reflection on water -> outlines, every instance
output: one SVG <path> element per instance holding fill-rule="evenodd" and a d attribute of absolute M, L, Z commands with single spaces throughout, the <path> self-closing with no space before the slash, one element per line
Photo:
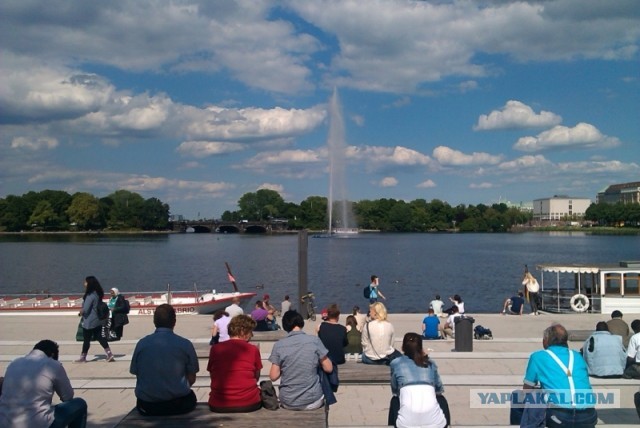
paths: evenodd
<path fill-rule="evenodd" d="M 593 236 L 582 233 L 553 233 L 495 234 L 364 234 L 348 239 L 308 239 L 309 289 L 313 291 L 321 308 L 336 301 L 345 313 L 355 304 L 364 307 L 368 304 L 360 291 L 373 273 L 380 277 L 382 291 L 388 299 L 386 303 L 391 312 L 424 312 L 429 302 L 437 292 L 445 301 L 449 295 L 461 294 L 468 312 L 499 312 L 504 298 L 519 289 L 525 263 L 535 273 L 535 265 L 541 263 L 616 263 L 622 260 L 639 260 L 640 236 Z M 81 292 L 84 276 L 97 275 L 105 288 L 117 287 L 122 291 L 162 291 L 169 283 L 173 289 L 230 290 L 224 262 L 230 263 L 240 289 L 270 295 L 273 302 L 280 302 L 285 294 L 297 296 L 298 260 L 297 235 L 268 236 L 206 234 L 148 235 L 23 234 L 0 236 L 0 294 L 47 289 L 53 292 Z"/>

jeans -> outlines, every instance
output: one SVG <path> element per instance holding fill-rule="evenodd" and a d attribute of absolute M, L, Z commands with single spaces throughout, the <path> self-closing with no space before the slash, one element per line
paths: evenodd
<path fill-rule="evenodd" d="M 395 351 L 391 354 L 380 359 L 374 360 L 368 357 L 363 353 L 362 354 L 362 363 L 366 364 L 379 365 L 389 365 L 392 360 L 402 355 L 403 354 L 396 350 L 393 350 Z"/>
<path fill-rule="evenodd" d="M 59 404 L 54 407 L 54 421 L 50 426 L 50 428 L 63 428 L 68 426 L 70 428 L 86 428 L 87 412 L 87 403 L 81 398 L 74 398 L 70 400 Z"/>
<path fill-rule="evenodd" d="M 598 420 L 596 411 L 594 408 L 580 409 L 564 409 L 552 407 L 547 408 L 546 426 L 552 428 L 561 428 L 566 427 L 579 428 L 591 428 L 596 426 Z"/>

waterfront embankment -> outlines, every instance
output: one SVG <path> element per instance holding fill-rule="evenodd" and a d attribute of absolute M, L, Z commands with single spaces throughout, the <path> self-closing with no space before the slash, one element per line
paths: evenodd
<path fill-rule="evenodd" d="M 492 329 L 494 340 L 474 340 L 472 352 L 452 352 L 456 344 L 451 340 L 427 341 L 424 346 L 432 349 L 429 354 L 437 364 L 445 386 L 445 394 L 449 402 L 454 426 L 493 426 L 508 425 L 508 408 L 471 408 L 470 399 L 471 390 L 510 390 L 521 386 L 529 354 L 541 347 L 542 330 L 552 323 L 559 322 L 572 331 L 593 330 L 598 321 L 608 319 L 608 315 L 582 314 L 528 316 L 502 316 L 498 314 L 471 314 L 475 319 L 475 325 L 479 324 Z M 73 316 L 4 316 L 0 317 L 0 373 L 4 371 L 11 360 L 28 352 L 38 340 L 45 338 L 56 340 L 60 344 L 62 360 L 78 395 L 86 399 L 89 405 L 89 427 L 113 427 L 133 408 L 135 379 L 129 372 L 130 359 L 137 340 L 153 331 L 152 316 L 131 316 L 131 323 L 125 327 L 124 341 L 111 343 L 117 361 L 113 363 L 104 362 L 100 345 L 92 343 L 90 354 L 95 360 L 86 364 L 71 364 L 80 352 L 81 344 L 74 340 L 78 319 Z M 337 395 L 338 403 L 332 406 L 329 415 L 329 427 L 369 427 L 386 426 L 388 406 L 391 395 L 389 384 L 384 382 L 341 385 Z M 594 386 L 620 392 L 620 408 L 600 410 L 600 424 L 611 426 L 637 426 L 638 418 L 633 407 L 633 393 L 639 389 L 638 380 L 614 379 L 593 379 Z M 192 340 L 202 356 L 206 355 L 211 316 L 185 316 L 178 318 L 176 332 Z M 389 314 L 395 329 L 396 347 L 400 348 L 400 340 L 407 331 L 420 331 L 423 314 Z M 200 361 L 200 371 L 194 388 L 200 402 L 208 400 L 209 380 L 204 356 Z M 267 359 L 274 342 L 259 342 L 264 364 L 262 378 L 267 375 L 270 364 Z M 317 322 L 308 322 L 304 330 L 313 335 Z M 570 342 L 573 349 L 581 347 L 581 342 Z"/>

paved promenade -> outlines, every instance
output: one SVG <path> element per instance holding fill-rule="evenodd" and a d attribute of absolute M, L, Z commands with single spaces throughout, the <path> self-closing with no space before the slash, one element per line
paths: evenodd
<path fill-rule="evenodd" d="M 593 330 L 598 321 L 607 320 L 609 316 L 584 314 L 525 316 L 519 317 L 494 314 L 475 315 L 475 325 L 480 324 L 493 330 L 494 340 L 475 341 L 472 353 L 455 353 L 453 340 L 428 341 L 425 346 L 432 349 L 430 355 L 437 362 L 445 387 L 445 395 L 449 401 L 453 426 L 497 426 L 509 424 L 508 409 L 470 409 L 470 389 L 497 388 L 510 390 L 521 385 L 529 353 L 541 348 L 542 331 L 553 322 L 560 322 L 569 330 Z M 124 340 L 111 344 L 117 362 L 106 363 L 100 345 L 93 341 L 89 354 L 94 360 L 86 364 L 72 364 L 72 360 L 79 356 L 81 343 L 74 341 L 78 318 L 71 316 L 2 316 L 0 318 L 0 372 L 3 373 L 11 360 L 28 352 L 38 340 L 46 338 L 59 342 L 63 362 L 78 396 L 83 397 L 89 404 L 89 427 L 114 427 L 133 408 L 135 401 L 133 390 L 135 379 L 128 371 L 132 352 L 138 339 L 152 332 L 154 328 L 151 315 L 130 317 L 131 323 L 125 327 Z M 330 407 L 329 427 L 386 426 L 388 406 L 391 395 L 388 383 L 384 384 L 341 385 L 337 394 L 338 403 Z M 637 426 L 639 421 L 633 405 L 633 393 L 639 389 L 640 383 L 636 380 L 617 379 L 611 380 L 593 379 L 594 387 L 620 390 L 621 408 L 599 410 L 600 423 L 610 426 Z M 209 337 L 211 316 L 184 316 L 178 318 L 176 333 L 191 339 L 198 349 L 206 350 Z M 420 330 L 423 314 L 390 314 L 390 321 L 394 324 L 397 341 L 407 332 Z M 200 371 L 194 388 L 199 401 L 208 401 L 209 381 L 205 359 L 200 359 Z M 270 363 L 266 360 L 273 346 L 273 342 L 261 342 L 260 347 L 264 361 L 263 377 L 267 375 Z M 309 333 L 314 332 L 316 323 L 308 322 L 304 329 Z M 627 323 L 640 316 L 625 315 Z M 571 342 L 571 347 L 576 350 L 583 343 Z"/>

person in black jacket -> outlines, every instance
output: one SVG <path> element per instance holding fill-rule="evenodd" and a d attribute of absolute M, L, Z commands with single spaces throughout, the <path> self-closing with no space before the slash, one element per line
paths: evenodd
<path fill-rule="evenodd" d="M 114 332 L 116 337 L 118 340 L 122 338 L 124 325 L 128 324 L 129 322 L 127 314 L 129 313 L 129 302 L 120 294 L 118 289 L 114 287 L 110 289 L 111 297 L 108 303 L 111 312 L 110 329 Z"/>

